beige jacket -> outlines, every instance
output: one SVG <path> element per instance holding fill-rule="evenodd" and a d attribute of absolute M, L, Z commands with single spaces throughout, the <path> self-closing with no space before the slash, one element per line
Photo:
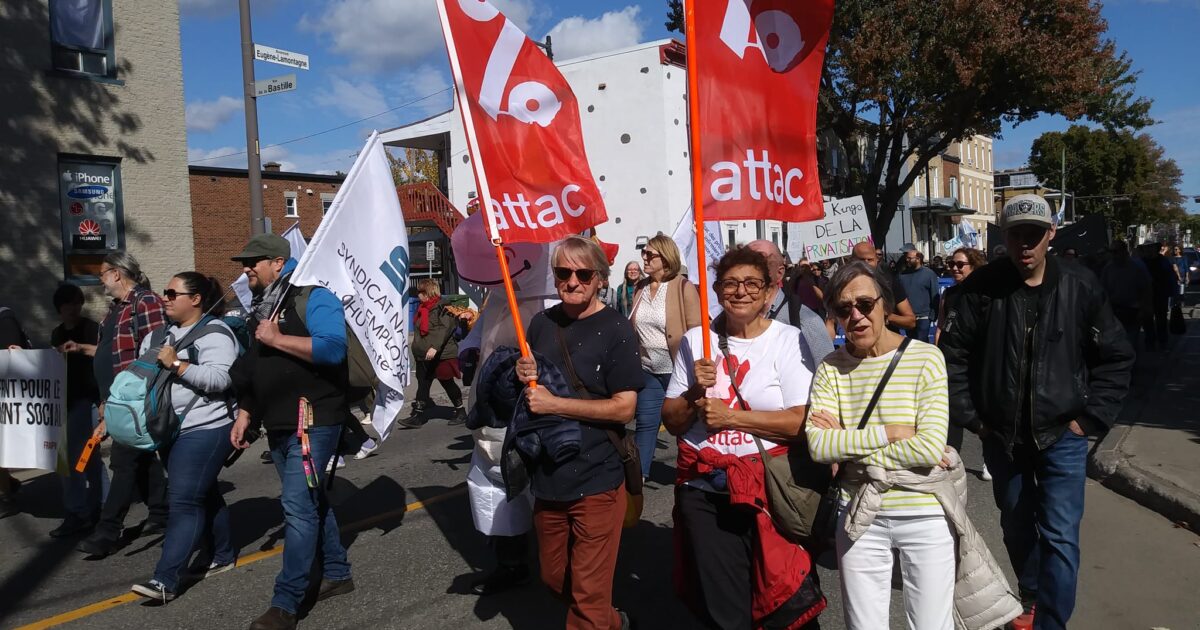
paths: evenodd
<path fill-rule="evenodd" d="M 962 461 L 953 449 L 948 449 L 947 456 L 951 463 L 949 470 L 936 467 L 926 470 L 887 470 L 878 467 L 849 464 L 841 484 L 851 495 L 845 521 L 845 531 L 851 540 L 857 540 L 868 528 L 881 508 L 883 492 L 893 487 L 911 491 L 933 494 L 942 506 L 957 537 L 957 563 L 954 593 L 955 599 L 954 621 L 957 630 L 988 630 L 1001 627 L 1022 613 L 1023 609 L 982 537 L 977 532 L 966 513 L 966 482 Z"/>
<path fill-rule="evenodd" d="M 684 334 L 690 329 L 701 325 L 699 293 L 695 285 L 682 276 L 676 276 L 659 289 L 667 290 L 666 317 L 666 327 L 667 343 L 671 358 L 675 359 Z M 630 315 L 630 320 L 636 324 L 637 311 L 641 294 L 650 283 L 650 278 L 645 278 L 638 283 L 633 300 L 634 307 Z"/>

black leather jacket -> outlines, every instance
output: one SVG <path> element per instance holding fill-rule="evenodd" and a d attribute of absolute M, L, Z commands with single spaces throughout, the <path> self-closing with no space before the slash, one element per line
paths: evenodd
<path fill-rule="evenodd" d="M 1115 319 L 1104 290 L 1094 274 L 1081 265 L 1048 256 L 1034 334 L 1033 357 L 1025 357 L 1024 331 L 1026 314 L 1015 294 L 1024 283 L 1011 260 L 1005 258 L 975 271 L 964 281 L 954 306 L 949 310 L 940 345 L 947 364 L 951 421 L 977 434 L 985 426 L 1011 450 L 1023 405 L 1031 405 L 1031 427 L 1036 448 L 1043 449 L 1055 443 L 1074 419 L 1088 435 L 1103 435 L 1116 420 L 1128 390 L 1134 351 L 1120 323 Z M 1030 359 L 1032 393 L 1021 401 L 1021 363 Z"/>

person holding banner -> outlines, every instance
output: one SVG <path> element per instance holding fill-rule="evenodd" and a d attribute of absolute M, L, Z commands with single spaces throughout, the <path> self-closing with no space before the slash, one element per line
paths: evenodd
<path fill-rule="evenodd" d="M 333 458 L 349 412 L 347 402 L 347 337 L 342 305 L 332 292 L 322 287 L 293 287 L 289 281 L 297 265 L 287 241 L 278 235 L 263 234 L 253 237 L 233 260 L 241 264 L 254 296 L 251 319 L 255 337 L 235 373 L 240 408 L 229 437 L 235 449 L 248 448 L 247 437 L 261 427 L 265 428 L 272 461 L 281 480 L 281 501 L 285 518 L 285 544 L 281 570 L 277 577 L 270 608 L 250 625 L 253 630 L 291 629 L 296 626 L 298 612 L 309 586 L 309 576 L 319 551 L 323 556 L 323 575 L 317 597 L 319 601 L 355 590 L 346 551 L 341 542 L 337 519 L 325 493 L 326 464 Z M 316 484 L 312 487 L 304 469 L 304 443 L 308 441 Z M 312 406 L 312 421 L 297 416 L 302 397 Z M 298 305 L 300 294 L 308 294 L 303 313 Z"/>
<path fill-rule="evenodd" d="M 700 300 L 697 288 L 680 274 L 682 262 L 679 248 L 670 237 L 660 234 L 650 239 L 641 252 L 646 276 L 637 285 L 630 317 L 640 341 L 644 386 L 638 394 L 635 437 L 639 450 L 643 478 L 648 478 L 658 438 L 664 396 L 684 332 L 700 325 Z"/>
<path fill-rule="evenodd" d="M 167 321 L 163 301 L 150 288 L 149 281 L 136 258 L 127 252 L 116 252 L 104 257 L 98 276 L 113 304 L 99 328 L 99 336 L 95 345 L 66 341 L 61 348 L 67 353 L 79 352 L 93 358 L 93 370 L 101 399 L 100 422 L 92 435 L 105 437 L 104 404 L 115 376 L 138 358 L 140 344 Z M 110 469 L 112 473 L 108 495 L 102 508 L 100 520 L 92 534 L 76 548 L 91 557 L 103 557 L 114 553 L 119 546 L 125 518 L 136 494 L 142 493 L 150 514 L 139 530 L 140 537 L 163 534 L 167 520 L 167 482 L 160 459 L 153 453 L 114 443 L 110 451 Z"/>
<path fill-rule="evenodd" d="M 7 307 L 0 306 L 0 349 L 14 350 L 29 349 L 32 345 L 29 340 L 14 312 Z M 0 518 L 16 513 L 15 496 L 22 484 L 5 469 L 0 468 Z"/>
<path fill-rule="evenodd" d="M 159 454 L 166 465 L 170 482 L 168 490 L 169 516 L 161 553 L 152 579 L 132 586 L 132 592 L 164 604 L 177 596 L 180 575 L 192 554 L 205 538 L 211 542 L 211 560 L 199 577 L 207 577 L 233 568 L 237 557 L 231 539 L 229 512 L 217 485 L 217 477 L 233 447 L 228 437 L 236 412 L 230 369 L 239 354 L 239 345 L 231 329 L 218 319 L 224 312 L 224 292 L 218 280 L 190 271 L 174 275 L 163 293 L 167 315 L 170 321 L 164 343 L 156 355 L 159 365 L 173 374 L 170 387 L 171 404 L 180 421 L 178 437 L 160 447 Z M 177 353 L 174 344 L 197 329 L 190 347 Z M 151 337 L 142 341 L 140 349 L 144 354 L 151 350 Z"/>
<path fill-rule="evenodd" d="M 561 303 L 536 315 L 528 326 L 529 348 L 558 367 L 562 374 L 576 374 L 583 388 L 578 397 L 556 397 L 544 385 L 525 388 L 529 411 L 536 415 L 556 415 L 580 421 L 580 453 L 559 464 L 541 460 L 528 463 L 543 583 L 568 604 L 566 629 L 616 629 L 630 627 L 627 614 L 612 608 L 613 580 L 627 501 L 624 466 L 610 433 L 624 433 L 624 425 L 634 418 L 638 390 L 643 387 L 637 337 L 629 321 L 597 300 L 600 281 L 610 273 L 606 256 L 593 240 L 571 235 L 557 246 L 551 258 L 555 282 Z M 536 383 L 539 369 L 533 357 L 522 357 L 516 364 L 516 377 L 524 384 Z"/>
<path fill-rule="evenodd" d="M 801 436 L 811 377 L 802 358 L 800 330 L 764 316 L 768 300 L 774 296 L 766 257 L 744 245 L 731 249 L 719 260 L 713 284 L 724 312 L 711 323 L 712 360 L 704 359 L 702 329 L 694 327 L 684 335 L 662 410 L 667 430 L 678 438 L 679 451 L 675 509 L 676 565 L 676 583 L 682 598 L 707 627 L 719 629 L 796 628 L 811 623 L 825 606 L 808 552 L 783 538 L 760 505 L 765 504 L 766 481 L 761 460 L 763 450 L 774 456 L 785 456 L 790 442 Z"/>
<path fill-rule="evenodd" d="M 53 538 L 61 538 L 89 531 L 95 526 L 108 491 L 109 479 L 101 457 L 97 453 L 89 460 L 83 472 L 76 472 L 75 465 L 98 424 L 98 416 L 94 410 L 101 397 L 93 372 L 93 359 L 82 353 L 66 354 L 67 376 L 66 461 L 68 465 L 67 475 L 62 477 L 64 507 L 67 513 L 63 523 L 48 534 Z M 99 336 L 99 324 L 82 314 L 85 298 L 81 289 L 75 284 L 61 284 L 51 298 L 62 323 L 51 331 L 51 345 L 61 351 L 66 343 L 84 344 L 94 342 Z"/>
<path fill-rule="evenodd" d="M 454 335 L 460 319 L 449 311 L 442 299 L 438 281 L 425 277 L 417 283 L 419 305 L 415 317 L 414 327 L 416 332 L 411 345 L 418 385 L 409 417 L 397 420 L 403 427 L 413 429 L 423 427 L 428 420 L 426 413 L 428 408 L 434 406 L 430 393 L 433 381 L 437 379 L 448 396 L 454 409 L 454 415 L 450 424 L 462 424 L 466 417 L 461 390 L 455 380 L 462 376 L 458 361 L 458 345 Z"/>

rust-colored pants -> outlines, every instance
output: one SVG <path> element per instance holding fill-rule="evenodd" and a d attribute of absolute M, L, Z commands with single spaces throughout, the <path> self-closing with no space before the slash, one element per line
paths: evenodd
<path fill-rule="evenodd" d="M 538 539 L 542 581 L 569 606 L 565 627 L 569 630 L 620 630 L 620 617 L 611 602 L 615 569 L 627 499 L 623 485 L 616 489 L 569 502 L 536 501 L 534 508 L 534 522 Z"/>

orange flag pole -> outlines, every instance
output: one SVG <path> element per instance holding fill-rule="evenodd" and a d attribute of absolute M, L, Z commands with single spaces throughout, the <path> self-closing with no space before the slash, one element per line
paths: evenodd
<path fill-rule="evenodd" d="M 701 158 L 699 124 L 700 115 L 699 94 L 698 41 L 696 33 L 695 11 L 698 0 L 685 0 L 685 29 L 688 88 L 689 123 L 689 135 L 692 182 L 693 210 L 695 225 L 698 274 L 703 348 L 703 358 L 711 359 L 711 338 L 708 293 L 708 277 L 706 261 L 706 246 L 703 205 L 703 187 L 704 173 Z"/>

